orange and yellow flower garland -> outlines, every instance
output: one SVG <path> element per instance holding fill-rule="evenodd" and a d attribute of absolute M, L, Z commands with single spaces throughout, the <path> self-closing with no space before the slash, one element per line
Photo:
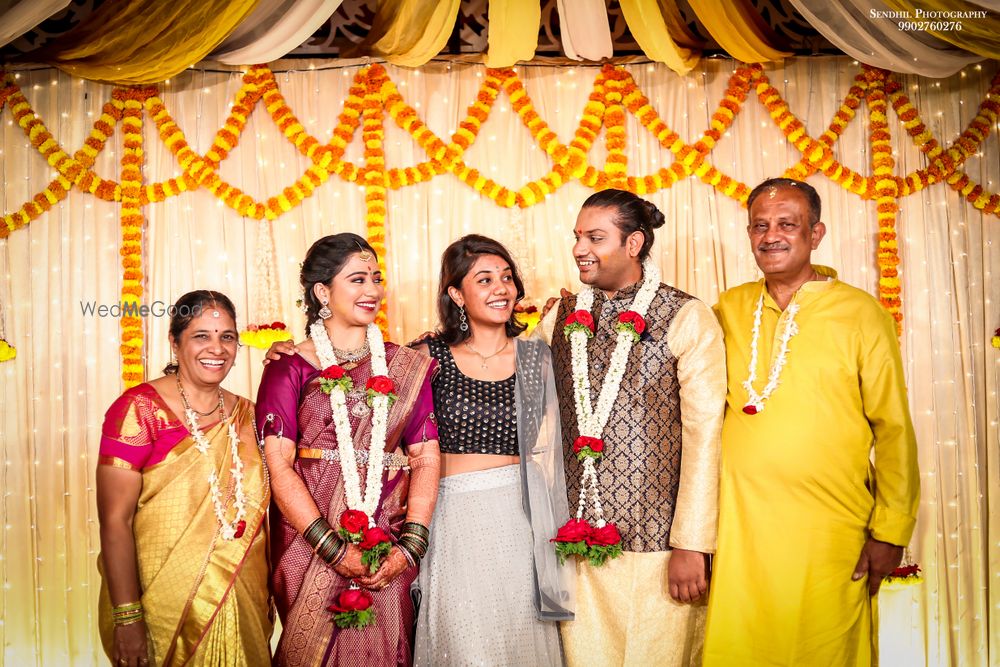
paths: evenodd
<path fill-rule="evenodd" d="M 126 239 L 134 239 L 137 220 L 141 231 L 141 207 L 202 186 L 246 218 L 273 220 L 292 210 L 335 173 L 345 182 L 361 182 L 366 189 L 366 222 L 372 243 L 385 244 L 385 188 L 401 188 L 449 172 L 502 207 L 536 205 L 574 177 L 592 189 L 619 186 L 641 194 L 655 192 L 693 175 L 735 200 L 744 201 L 750 188 L 715 168 L 707 158 L 738 115 L 751 87 L 790 143 L 802 153 L 802 158 L 785 173 L 803 179 L 818 171 L 863 199 L 876 199 L 880 225 L 880 297 L 899 321 L 899 304 L 895 218 L 899 199 L 938 181 L 945 181 L 981 211 L 1000 216 L 1000 195 L 986 191 L 961 170 L 964 162 L 981 148 L 1000 114 L 1000 75 L 995 77 L 975 119 L 950 147 L 940 147 L 893 76 L 862 68 L 827 130 L 817 139 L 811 138 L 758 65 L 741 65 L 731 77 L 725 95 L 702 138 L 688 145 L 661 120 L 626 70 L 606 64 L 598 74 L 573 139 L 564 145 L 537 112 L 514 69 L 489 70 L 467 116 L 447 145 L 425 126 L 413 108 L 404 102 L 381 64 L 359 69 L 328 144 L 308 134 L 285 102 L 272 72 L 264 66 L 249 69 L 228 118 L 204 157 L 194 152 L 154 91 L 124 93 L 118 88 L 80 150 L 70 157 L 45 128 L 9 74 L 0 88 L 0 108 L 6 105 L 31 141 L 57 173 L 55 180 L 16 211 L 4 215 L 0 238 L 26 225 L 64 198 L 71 187 L 123 205 L 123 264 L 137 262 L 139 257 Z M 218 168 L 238 143 L 250 114 L 260 99 L 287 140 L 313 162 L 302 176 L 276 196 L 259 202 L 219 177 Z M 474 143 L 501 90 L 536 141 L 554 162 L 551 172 L 518 188 L 503 187 L 463 162 L 464 151 Z M 123 159 L 122 185 L 94 174 L 92 164 L 124 114 L 129 94 L 140 100 L 182 169 L 180 176 L 146 186 Z M 836 161 L 832 149 L 865 98 L 876 124 L 872 131 L 874 173 L 868 178 Z M 648 176 L 628 176 L 624 113 L 627 109 L 675 158 L 671 164 Z M 902 177 L 893 175 L 893 161 L 888 147 L 887 98 L 916 144 L 929 157 L 930 166 Z M 383 110 L 427 151 L 429 160 L 411 167 L 386 168 L 383 146 Z M 365 165 L 360 167 L 341 159 L 367 112 Z M 126 354 L 141 348 L 142 330 L 131 325 L 123 334 L 122 357 L 128 356 L 133 380 L 136 355 Z M 602 170 L 588 163 L 587 156 L 603 125 L 609 156 Z M 123 296 L 142 289 L 141 266 L 123 276 Z M 129 111 L 141 123 L 142 109 Z M 141 138 L 137 154 L 141 167 Z M 138 200 L 132 196 L 138 182 Z"/>
<path fill-rule="evenodd" d="M 362 116 L 362 138 L 365 146 L 364 153 L 365 160 L 364 181 L 366 212 L 365 218 L 367 239 L 378 257 L 379 267 L 382 271 L 383 283 L 387 288 L 385 258 L 385 239 L 386 198 L 385 175 L 384 140 L 382 86 L 384 79 L 380 77 L 370 77 L 365 93 Z M 384 337 L 388 337 L 387 300 L 383 299 L 375 320 Z"/>
<path fill-rule="evenodd" d="M 4 227 L 0 228 L 0 238 L 28 224 L 64 198 L 72 185 L 108 201 L 120 200 L 120 192 L 115 184 L 96 176 L 91 170 L 97 155 L 102 151 L 108 138 L 112 135 L 114 126 L 121 117 L 120 108 L 109 102 L 104 105 L 103 111 L 80 150 L 72 157 L 66 154 L 32 109 L 20 90 L 8 75 L 0 95 L 0 108 L 4 104 L 8 105 L 14 118 L 28 137 L 31 143 L 59 173 L 53 181 L 15 212 L 3 216 Z"/>
<path fill-rule="evenodd" d="M 958 171 L 965 161 L 980 150 L 992 127 L 996 126 L 1000 112 L 1000 75 L 994 78 L 975 116 L 966 129 L 947 150 L 942 148 L 922 120 L 918 112 L 903 90 L 902 85 L 890 77 L 885 86 L 893 107 L 917 147 L 929 157 L 930 164 L 927 168 L 918 170 L 901 179 L 899 197 L 907 196 L 941 180 L 945 180 L 954 189 L 958 191 L 976 208 L 990 214 L 997 214 L 1000 209 L 1000 195 L 986 192 L 980 185 L 971 181 L 965 172 Z"/>
<path fill-rule="evenodd" d="M 869 125 L 873 175 L 876 200 L 877 219 L 879 227 L 877 257 L 879 272 L 879 299 L 896 321 L 898 335 L 901 331 L 902 314 L 901 291 L 898 275 L 899 256 L 896 231 L 898 184 L 893 175 L 895 163 L 892 153 L 887 115 L 887 98 L 885 90 L 886 71 L 875 68 L 865 68 L 868 87 L 867 97 L 870 117 Z"/>
<path fill-rule="evenodd" d="M 138 311 L 143 295 L 142 244 L 145 221 L 141 205 L 142 169 L 144 161 L 142 128 L 143 124 L 143 101 L 156 93 L 155 89 L 116 89 L 113 102 L 122 112 L 123 151 L 121 161 L 121 243 L 119 249 L 123 271 L 121 292 L 122 316 L 120 320 L 121 336 L 122 378 L 126 387 L 133 387 L 144 380 L 143 354 L 143 323 Z M 131 312 L 126 314 L 126 307 L 131 307 Z"/>

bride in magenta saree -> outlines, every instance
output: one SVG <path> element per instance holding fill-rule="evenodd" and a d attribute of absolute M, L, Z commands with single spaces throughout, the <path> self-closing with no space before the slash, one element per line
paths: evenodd
<path fill-rule="evenodd" d="M 274 660 L 277 665 L 411 665 L 414 611 L 408 590 L 427 545 L 415 536 L 426 532 L 432 514 L 439 476 L 437 437 L 429 379 L 435 362 L 418 352 L 382 341 L 369 327 L 383 294 L 375 254 L 363 239 L 350 233 L 321 238 L 308 253 L 302 272 L 310 323 L 310 338 L 298 345 L 298 353 L 273 361 L 266 367 L 258 393 L 257 416 L 265 437 L 265 453 L 272 475 L 272 493 L 278 509 L 272 512 L 272 585 L 283 629 Z M 391 550 L 374 571 L 361 563 L 361 547 L 335 534 L 346 510 L 359 511 L 359 492 L 381 487 L 364 511 L 370 521 L 364 530 L 381 529 L 392 541 Z M 370 597 L 375 622 L 364 627 L 338 627 L 329 608 L 354 582 Z M 327 338 L 342 372 L 336 383 L 348 381 L 341 405 L 333 400 L 327 365 L 321 363 Z M 379 403 L 371 397 L 385 376 L 391 381 L 393 399 L 384 417 L 384 436 L 377 426 Z M 347 448 L 337 433 L 349 424 L 351 440 Z M 370 467 L 381 457 L 381 470 Z M 352 479 L 352 463 L 358 472 Z"/>

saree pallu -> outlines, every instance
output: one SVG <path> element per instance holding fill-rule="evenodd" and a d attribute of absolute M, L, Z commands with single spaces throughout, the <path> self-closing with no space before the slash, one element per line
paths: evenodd
<path fill-rule="evenodd" d="M 407 568 L 384 589 L 371 591 L 376 621 L 363 629 L 337 629 L 327 606 L 351 584 L 316 555 L 302 537 L 277 511 L 272 514 L 274 570 L 272 581 L 283 630 L 275 656 L 275 664 L 285 667 L 328 665 L 407 666 L 411 664 L 414 609 L 408 590 L 417 573 L 416 568 Z M 389 412 L 385 451 L 394 452 L 402 443 L 403 433 L 432 363 L 429 358 L 412 350 L 393 346 L 387 353 L 389 373 L 398 397 Z M 347 508 L 341 464 L 313 458 L 299 458 L 293 464 L 322 513 L 334 527 Z M 300 434 L 298 448 L 338 449 L 328 394 L 323 393 L 315 376 L 302 390 L 297 414 Z M 383 471 L 383 485 L 380 503 L 372 518 L 378 527 L 397 539 L 405 517 L 409 482 L 408 470 Z M 352 408 L 364 398 L 347 398 L 356 452 L 367 452 L 371 442 L 371 413 L 358 416 Z M 372 371 L 368 362 L 348 371 L 355 387 L 364 387 Z M 362 490 L 369 471 L 362 466 L 360 480 Z"/>
<path fill-rule="evenodd" d="M 255 439 L 242 436 L 237 450 L 243 463 L 243 486 L 246 499 L 246 530 L 239 539 L 223 540 L 210 492 L 209 475 L 215 470 L 229 519 L 233 514 L 234 489 L 228 423 L 218 423 L 204 434 L 210 445 L 206 454 L 200 452 L 190 434 L 177 443 L 162 461 L 142 471 L 142 487 L 133 524 L 138 570 L 152 665 L 267 665 L 270 661 L 269 639 L 273 628 L 270 612 L 265 514 L 270 500 L 269 480 Z M 106 653 L 112 655 L 113 627 L 106 579 L 102 585 L 98 620 Z M 230 416 L 239 434 L 252 434 L 253 405 L 241 397 Z M 104 567 L 99 557 L 98 565 L 103 577 Z"/>

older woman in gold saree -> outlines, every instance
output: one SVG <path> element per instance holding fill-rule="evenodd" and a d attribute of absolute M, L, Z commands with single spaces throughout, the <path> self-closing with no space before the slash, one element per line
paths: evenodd
<path fill-rule="evenodd" d="M 264 665 L 270 662 L 269 641 L 271 633 L 265 518 L 270 496 L 268 479 L 255 434 L 253 403 L 220 388 L 233 364 L 238 345 L 233 304 L 218 292 L 198 291 L 181 296 L 171 314 L 170 337 L 176 360 L 162 377 L 128 390 L 107 410 L 96 477 L 102 552 L 98 563 L 103 579 L 99 612 L 102 641 L 112 664 L 124 667 L 154 665 Z"/>

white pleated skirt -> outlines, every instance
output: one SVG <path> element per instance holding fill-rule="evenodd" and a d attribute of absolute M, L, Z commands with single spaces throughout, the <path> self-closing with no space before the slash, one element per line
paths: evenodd
<path fill-rule="evenodd" d="M 522 508 L 520 470 L 518 464 L 499 468 L 455 475 L 442 479 L 433 518 L 430 544 L 417 581 L 422 593 L 416 628 L 414 667 L 493 667 L 558 666 L 563 664 L 557 623 L 538 620 L 536 615 L 531 528 Z"/>

